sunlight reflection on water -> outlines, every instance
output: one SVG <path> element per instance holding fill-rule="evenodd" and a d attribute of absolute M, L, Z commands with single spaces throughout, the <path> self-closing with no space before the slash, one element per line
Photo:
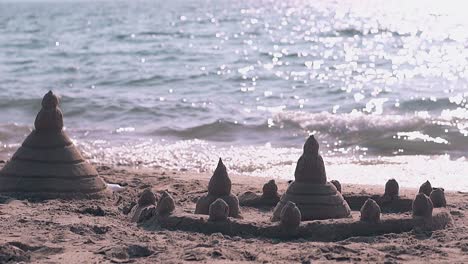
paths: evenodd
<path fill-rule="evenodd" d="M 206 171 L 219 155 L 228 158 L 236 154 L 246 158 L 232 165 L 235 171 L 257 173 L 292 166 L 298 156 L 297 150 L 309 133 L 315 133 L 321 140 L 324 155 L 331 158 L 374 159 L 404 155 L 450 156 L 453 161 L 465 156 L 468 150 L 468 21 L 464 1 L 321 1 L 195 0 L 162 2 L 143 1 L 87 1 L 42 3 L 0 2 L 0 111 L 0 158 L 8 157 L 29 131 L 43 94 L 52 87 L 61 97 L 67 130 L 95 161 L 150 166 L 183 166 Z M 204 150 L 193 154 L 192 142 Z M 440 167 L 439 175 L 447 173 Z M 268 144 L 273 150 L 263 150 Z"/>

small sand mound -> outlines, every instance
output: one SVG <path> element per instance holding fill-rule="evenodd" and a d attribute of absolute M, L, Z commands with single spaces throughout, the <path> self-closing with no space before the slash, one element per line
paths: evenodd
<path fill-rule="evenodd" d="M 430 198 L 435 208 L 442 207 L 446 207 L 446 205 L 447 205 L 445 196 L 444 189 L 440 188 L 437 188 L 433 190 L 430 195 Z"/>
<path fill-rule="evenodd" d="M 299 209 L 293 202 L 289 201 L 288 201 L 284 207 L 282 209 L 280 217 L 280 225 L 283 230 L 287 232 L 293 232 L 298 229 L 299 226 L 301 221 L 301 213 Z"/>
<path fill-rule="evenodd" d="M 380 218 L 381 212 L 380 206 L 373 200 L 372 199 L 368 199 L 362 207 L 360 211 L 361 212 L 360 219 L 361 221 L 366 222 L 372 223 L 376 223 L 380 222 Z"/>
<path fill-rule="evenodd" d="M 432 201 L 423 193 L 418 193 L 415 198 L 413 202 L 412 210 L 414 218 L 415 217 L 430 217 L 432 216 L 433 206 Z"/>
<path fill-rule="evenodd" d="M 419 193 L 424 193 L 426 196 L 430 196 L 430 194 L 432 191 L 432 186 L 430 182 L 428 181 L 427 181 L 421 185 L 419 189 Z"/>
<path fill-rule="evenodd" d="M 140 222 L 149 218 L 156 212 L 156 197 L 154 193 L 148 188 L 143 191 L 139 196 L 138 202 L 131 210 L 129 214 L 130 220 L 133 222 Z"/>
<path fill-rule="evenodd" d="M 246 206 L 257 207 L 264 207 L 275 206 L 280 200 L 280 196 L 278 192 L 278 188 L 276 184 L 275 180 L 271 180 L 263 185 L 262 191 L 263 191 L 261 195 L 249 191 L 244 193 L 239 196 L 239 201 L 240 205 Z"/>
<path fill-rule="evenodd" d="M 385 185 L 384 199 L 385 198 L 386 198 L 390 200 L 398 199 L 399 195 L 399 186 L 398 182 L 394 179 L 389 179 Z"/>
<path fill-rule="evenodd" d="M 227 203 L 223 200 L 219 198 L 218 197 L 209 207 L 209 221 L 227 221 L 229 214 L 229 207 Z"/>
<path fill-rule="evenodd" d="M 156 212 L 160 215 L 165 215 L 169 214 L 173 212 L 175 208 L 175 203 L 173 197 L 166 191 L 165 190 L 162 194 L 160 199 L 156 207 Z"/>

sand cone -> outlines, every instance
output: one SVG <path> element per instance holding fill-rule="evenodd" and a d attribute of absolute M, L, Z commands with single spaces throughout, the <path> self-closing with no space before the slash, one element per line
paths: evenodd
<path fill-rule="evenodd" d="M 195 213 L 209 215 L 209 208 L 212 203 L 219 198 L 225 201 L 229 207 L 229 216 L 232 217 L 240 218 L 239 200 L 236 196 L 231 193 L 231 182 L 228 176 L 226 167 L 220 158 L 218 164 L 209 183 L 208 188 L 208 194 L 204 196 L 200 197 L 196 205 Z"/>
<path fill-rule="evenodd" d="M 0 193 L 7 193 L 17 196 L 24 196 L 42 198 L 67 198 L 100 196 L 107 187 L 93 166 L 86 162 L 76 147 L 62 129 L 63 125 L 62 113 L 58 106 L 59 100 L 50 90 L 42 99 L 42 108 L 35 119 L 35 128 L 0 172 Z"/>
<path fill-rule="evenodd" d="M 287 190 L 276 207 L 273 214 L 272 220 L 276 221 L 280 220 L 280 214 L 283 207 L 289 201 L 293 201 L 300 210 L 303 221 L 310 220 L 350 217 L 350 208 L 346 202 L 333 184 L 327 182 L 324 163 L 322 157 L 318 154 L 319 146 L 314 136 L 310 136 L 304 146 L 304 152 L 298 161 L 295 173 L 295 181 L 290 184 Z"/>

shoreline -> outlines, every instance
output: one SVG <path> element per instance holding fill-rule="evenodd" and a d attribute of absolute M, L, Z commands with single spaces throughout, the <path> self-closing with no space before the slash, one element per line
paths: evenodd
<path fill-rule="evenodd" d="M 177 209 L 189 213 L 194 213 L 196 199 L 206 192 L 211 173 L 198 173 L 148 168 L 112 167 L 102 165 L 97 167 L 102 178 L 108 183 L 120 184 L 125 189 L 104 200 L 50 200 L 39 202 L 20 200 L 9 200 L 0 204 L 0 258 L 7 253 L 15 252 L 16 256 L 32 263 L 181 263 L 193 261 L 204 263 L 315 263 L 343 261 L 358 261 L 396 263 L 400 262 L 417 263 L 423 261 L 453 263 L 462 263 L 468 261 L 468 205 L 468 193 L 447 192 L 448 209 L 454 220 L 454 226 L 447 229 L 424 233 L 411 232 L 365 237 L 352 237 L 338 242 L 315 242 L 304 239 L 286 240 L 250 237 L 244 238 L 216 233 L 210 235 L 181 231 L 170 231 L 163 229 L 147 231 L 131 222 L 125 213 L 131 203 L 135 201 L 139 193 L 146 188 L 150 188 L 157 193 L 167 190 L 174 198 Z M 271 178 L 252 177 L 240 175 L 231 175 L 233 193 L 237 195 L 247 191 L 261 192 L 262 185 Z M 354 185 L 343 184 L 343 193 L 362 193 L 383 194 L 383 186 Z M 246 221 L 265 221 L 271 215 L 271 211 L 259 211 L 246 207 L 241 207 Z M 401 186 L 400 194 L 413 198 L 417 190 Z M 286 180 L 277 180 L 279 194 L 283 193 L 288 184 Z"/>
<path fill-rule="evenodd" d="M 405 156 L 383 157 L 373 157 L 360 160 L 356 160 L 349 157 L 343 157 L 341 158 L 324 156 L 328 180 L 337 180 L 344 184 L 353 186 L 362 185 L 378 187 L 382 185 L 382 191 L 387 180 L 394 178 L 400 183 L 401 187 L 417 190 L 422 183 L 428 180 L 436 187 L 443 187 L 446 191 L 459 192 L 468 192 L 468 182 L 464 181 L 464 175 L 468 175 L 468 160 L 452 160 L 448 159 L 444 156 Z M 294 162 L 273 161 L 270 168 L 262 168 L 249 172 L 236 172 L 242 166 L 248 166 L 247 160 L 245 165 L 239 165 L 236 160 L 224 159 L 230 175 L 234 178 L 246 178 L 274 179 L 278 181 L 286 181 L 294 179 L 294 171 L 298 155 L 296 155 Z M 94 166 L 109 166 L 129 168 L 143 171 L 148 170 L 162 170 L 180 173 L 196 174 L 203 178 L 212 171 L 216 164 L 214 163 L 204 166 L 202 173 L 199 168 L 158 168 L 142 165 L 137 166 L 117 165 L 104 165 L 93 162 Z"/>

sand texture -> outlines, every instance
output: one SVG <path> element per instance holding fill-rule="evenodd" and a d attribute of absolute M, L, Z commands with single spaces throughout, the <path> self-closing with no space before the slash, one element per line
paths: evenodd
<path fill-rule="evenodd" d="M 372 236 L 352 237 L 332 242 L 318 242 L 305 239 L 287 239 L 260 237 L 245 234 L 241 236 L 216 233 L 207 234 L 179 230 L 173 231 L 153 226 L 152 230 L 131 221 L 129 213 L 144 190 L 150 188 L 160 197 L 165 190 L 174 198 L 177 214 L 188 214 L 195 219 L 208 218 L 208 216 L 193 214 L 197 199 L 207 194 L 207 187 L 211 174 L 203 174 L 147 169 L 115 168 L 97 167 L 99 173 L 106 182 L 121 184 L 126 189 L 100 200 L 17 200 L 0 196 L 0 263 L 16 262 L 35 263 L 184 263 L 196 261 L 203 263 L 321 263 L 329 262 L 416 263 L 468 263 L 468 193 L 454 193 L 446 190 L 447 209 L 454 222 L 452 227 L 436 231 L 413 231 Z M 262 193 L 262 186 L 271 179 L 231 175 L 232 194 L 237 195 L 247 191 Z M 243 219 L 228 218 L 238 222 L 254 222 L 260 225 L 270 223 L 273 207 L 258 209 L 250 207 L 241 207 Z M 343 196 L 349 196 L 383 194 L 384 186 L 363 186 L 343 184 Z M 400 187 L 400 196 L 414 197 L 418 190 Z M 288 185 L 286 181 L 276 180 L 279 194 L 284 193 Z M 399 215 L 382 213 L 382 219 L 393 218 Z M 411 211 L 401 214 L 407 219 L 411 217 Z M 353 218 L 359 217 L 359 212 L 352 210 Z"/>

